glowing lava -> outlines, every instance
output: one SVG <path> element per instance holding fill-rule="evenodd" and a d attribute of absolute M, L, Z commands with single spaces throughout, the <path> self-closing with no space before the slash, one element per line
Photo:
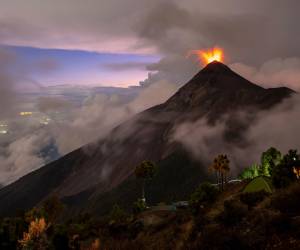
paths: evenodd
<path fill-rule="evenodd" d="M 220 48 L 215 47 L 215 48 L 207 50 L 193 50 L 188 53 L 188 57 L 192 55 L 196 55 L 198 60 L 201 62 L 205 65 L 210 63 L 214 61 L 223 62 L 224 58 L 224 53 L 222 49 Z"/>

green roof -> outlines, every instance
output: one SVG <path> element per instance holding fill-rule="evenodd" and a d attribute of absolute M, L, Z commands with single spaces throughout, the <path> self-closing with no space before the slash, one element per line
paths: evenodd
<path fill-rule="evenodd" d="M 256 192 L 264 190 L 269 193 L 270 193 L 274 192 L 272 191 L 273 189 L 270 178 L 262 176 L 258 176 L 248 183 L 244 189 L 243 192 Z"/>

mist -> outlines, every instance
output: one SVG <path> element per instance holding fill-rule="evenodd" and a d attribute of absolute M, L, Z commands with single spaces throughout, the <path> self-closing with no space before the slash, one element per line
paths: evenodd
<path fill-rule="evenodd" d="M 175 141 L 180 143 L 197 159 L 205 164 L 208 168 L 211 164 L 214 158 L 219 154 L 227 154 L 231 162 L 231 175 L 236 176 L 241 172 L 243 168 L 248 167 L 255 163 L 260 163 L 261 154 L 269 148 L 274 147 L 278 149 L 283 153 L 287 153 L 289 149 L 300 149 L 300 143 L 298 133 L 300 122 L 297 118 L 300 113 L 300 97 L 297 93 L 294 96 L 286 100 L 271 110 L 261 111 L 257 113 L 249 119 L 249 114 L 240 112 L 222 117 L 219 120 L 214 126 L 208 125 L 207 120 L 203 118 L 194 122 L 185 122 L 177 125 L 173 130 L 170 142 Z M 228 132 L 228 124 L 231 120 L 233 116 L 239 123 L 248 124 L 247 130 L 243 132 L 242 137 L 238 142 L 228 140 L 225 133 Z"/>

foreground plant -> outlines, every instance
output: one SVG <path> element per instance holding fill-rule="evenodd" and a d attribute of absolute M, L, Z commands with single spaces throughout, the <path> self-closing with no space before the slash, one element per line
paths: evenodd
<path fill-rule="evenodd" d="M 37 249 L 41 250 L 43 249 L 47 249 L 48 244 L 47 235 L 46 237 L 47 224 L 44 218 L 37 218 L 33 221 L 31 221 L 29 226 L 28 231 L 23 233 L 23 237 L 19 242 L 21 249 L 26 250 Z"/>

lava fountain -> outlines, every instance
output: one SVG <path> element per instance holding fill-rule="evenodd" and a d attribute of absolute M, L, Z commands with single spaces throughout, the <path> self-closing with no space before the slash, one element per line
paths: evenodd
<path fill-rule="evenodd" d="M 211 49 L 205 50 L 193 50 L 189 51 L 187 56 L 189 57 L 193 55 L 195 55 L 196 56 L 198 61 L 205 65 L 206 65 L 214 61 L 223 62 L 224 60 L 224 53 L 222 49 L 216 47 Z"/>

